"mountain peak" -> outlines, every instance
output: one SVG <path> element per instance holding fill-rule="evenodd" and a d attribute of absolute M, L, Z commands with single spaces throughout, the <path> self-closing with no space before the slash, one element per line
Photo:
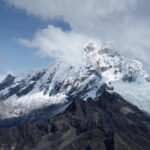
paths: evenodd
<path fill-rule="evenodd" d="M 2 82 L 0 85 L 0 115 L 1 119 L 14 118 L 31 112 L 34 110 L 49 106 L 68 102 L 70 99 L 79 98 L 86 100 L 90 97 L 94 99 L 95 97 L 100 96 L 103 92 L 105 88 L 110 92 L 114 91 L 122 95 L 125 99 L 139 107 L 141 109 L 147 112 L 150 112 L 150 105 L 149 101 L 150 85 L 148 81 L 150 81 L 150 77 L 144 70 L 141 63 L 137 61 L 126 58 L 120 55 L 113 49 L 109 45 L 105 45 L 100 47 L 95 43 L 90 42 L 85 46 L 84 51 L 84 56 L 88 62 L 79 66 L 60 63 L 54 63 L 45 68 L 33 71 L 30 73 L 17 77 L 8 76 L 6 82 Z"/>
<path fill-rule="evenodd" d="M 86 44 L 84 48 L 84 51 L 88 53 L 93 52 L 97 52 L 99 54 L 114 54 L 119 55 L 119 53 L 112 48 L 110 44 L 103 44 L 99 45 L 93 42 L 90 42 Z"/>
<path fill-rule="evenodd" d="M 142 76 L 146 81 L 150 81 L 150 76 L 145 72 L 141 63 L 137 61 L 123 57 L 118 52 L 113 49 L 108 45 L 106 45 L 99 47 L 95 43 L 91 42 L 90 42 L 85 46 L 84 51 L 84 55 L 85 57 L 92 66 L 96 69 L 98 73 L 104 75 L 109 81 L 118 80 L 122 79 L 123 81 L 134 82 L 139 77 L 137 76 Z"/>

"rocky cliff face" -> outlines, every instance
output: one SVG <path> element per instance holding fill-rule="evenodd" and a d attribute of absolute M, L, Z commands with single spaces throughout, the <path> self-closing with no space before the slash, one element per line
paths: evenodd
<path fill-rule="evenodd" d="M 41 123 L 35 124 L 28 124 L 23 126 L 10 128 L 4 130 L 0 132 L 0 150 L 54 150 L 99 150 L 97 149 L 106 150 L 149 150 L 150 144 L 150 117 L 128 102 L 127 102 L 119 95 L 115 93 L 110 94 L 109 92 L 103 91 L 102 95 L 94 99 L 89 98 L 87 101 L 84 101 L 79 99 L 75 99 L 66 110 L 62 113 L 48 120 Z"/>

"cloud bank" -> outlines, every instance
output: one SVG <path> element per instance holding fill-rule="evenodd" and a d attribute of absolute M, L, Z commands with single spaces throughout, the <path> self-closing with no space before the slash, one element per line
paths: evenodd
<path fill-rule="evenodd" d="M 62 31 L 60 28 L 55 27 L 51 25 L 50 25 L 45 29 L 37 31 L 32 40 L 23 39 L 19 39 L 19 42 L 28 47 L 35 48 L 39 49 L 38 50 L 38 55 L 42 56 L 43 57 L 47 56 L 52 57 L 58 59 L 62 61 L 65 61 L 69 63 L 81 63 L 83 59 L 83 55 L 82 53 L 84 44 L 88 42 L 89 40 L 90 39 L 81 34 L 77 33 L 73 31 L 67 32 Z"/>
<path fill-rule="evenodd" d="M 98 39 L 102 41 L 111 41 L 116 48 L 127 55 L 132 56 L 141 60 L 146 63 L 149 63 L 150 49 L 150 41 L 149 43 L 150 35 L 150 20 L 149 16 L 150 12 L 150 1 L 146 0 L 138 1 L 140 0 L 75 0 L 77 1 L 69 0 L 6 0 L 9 4 L 26 11 L 27 14 L 32 15 L 39 17 L 39 16 L 43 19 L 57 19 L 69 23 L 71 30 L 70 32 L 64 32 L 57 28 L 50 26 L 46 29 L 41 30 L 36 33 L 34 38 L 32 41 L 26 40 L 21 40 L 22 43 L 28 46 L 35 47 L 39 49 L 41 54 L 44 55 L 60 57 L 59 54 L 61 54 L 66 59 L 70 59 L 71 55 L 77 54 L 79 57 L 80 51 L 79 47 L 83 46 L 81 41 L 86 41 L 86 39 Z"/>

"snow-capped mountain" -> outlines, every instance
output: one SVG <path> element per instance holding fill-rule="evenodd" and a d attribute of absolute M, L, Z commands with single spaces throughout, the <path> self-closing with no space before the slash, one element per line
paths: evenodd
<path fill-rule="evenodd" d="M 16 77 L 9 75 L 0 83 L 0 119 L 12 118 L 27 114 L 34 110 L 55 104 L 60 104 L 66 103 L 75 97 L 82 98 L 85 100 L 89 97 L 94 98 L 102 93 L 104 88 L 111 92 L 116 92 L 120 94 L 128 101 L 134 104 L 146 112 L 150 113 L 150 77 L 144 70 L 141 63 L 137 61 L 127 59 L 121 56 L 115 51 L 108 47 L 103 47 L 99 48 L 93 43 L 88 43 L 84 49 L 85 63 L 81 64 L 80 66 L 74 65 L 65 64 L 61 62 L 54 63 L 44 68 Z"/>
<path fill-rule="evenodd" d="M 121 95 L 127 100 L 137 106 L 141 109 L 149 113 L 150 113 L 150 77 L 145 71 L 141 63 L 135 60 L 129 59 L 124 57 L 119 54 L 114 50 L 106 46 L 106 47 L 102 46 L 100 49 L 95 43 L 90 43 L 85 47 L 84 52 L 85 50 L 85 56 L 90 64 L 92 65 L 99 74 L 101 74 L 104 83 L 105 83 L 112 86 L 115 92 L 119 93 Z"/>

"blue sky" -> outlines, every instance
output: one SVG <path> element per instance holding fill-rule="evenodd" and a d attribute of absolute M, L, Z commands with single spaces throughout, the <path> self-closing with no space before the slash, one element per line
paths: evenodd
<path fill-rule="evenodd" d="M 150 21 L 149 17 L 150 11 L 150 1 L 146 0 L 141 1 L 137 0 L 89 0 L 83 1 L 79 0 L 73 1 L 75 0 L 66 1 L 68 0 L 0 0 L 0 74 L 4 74 L 10 71 L 14 71 L 14 74 L 19 74 L 23 72 L 27 72 L 31 70 L 48 64 L 54 59 L 59 59 L 64 60 L 70 63 L 74 63 L 78 62 L 80 64 L 83 58 L 81 57 L 84 45 L 89 41 L 95 41 L 99 43 L 104 42 L 111 42 L 112 46 L 123 55 L 141 61 L 148 71 L 150 72 L 150 65 L 149 61 L 150 51 Z"/>
<path fill-rule="evenodd" d="M 39 67 L 44 66 L 51 62 L 51 58 L 47 57 L 43 58 L 37 55 L 36 56 L 36 52 L 34 48 L 29 48 L 22 45 L 17 41 L 17 38 L 26 38 L 30 39 L 37 30 L 45 28 L 48 24 L 52 24 L 52 25 L 61 27 L 64 30 L 69 30 L 69 26 L 62 21 L 59 21 L 43 20 L 37 17 L 34 17 L 26 14 L 25 11 L 19 10 L 12 6 L 10 6 L 3 1 L 0 1 L 0 54 L 2 58 L 1 62 L 0 63 L 0 74 L 3 73 L 11 71 L 15 74 L 19 74 L 23 72 L 26 72 Z"/>

